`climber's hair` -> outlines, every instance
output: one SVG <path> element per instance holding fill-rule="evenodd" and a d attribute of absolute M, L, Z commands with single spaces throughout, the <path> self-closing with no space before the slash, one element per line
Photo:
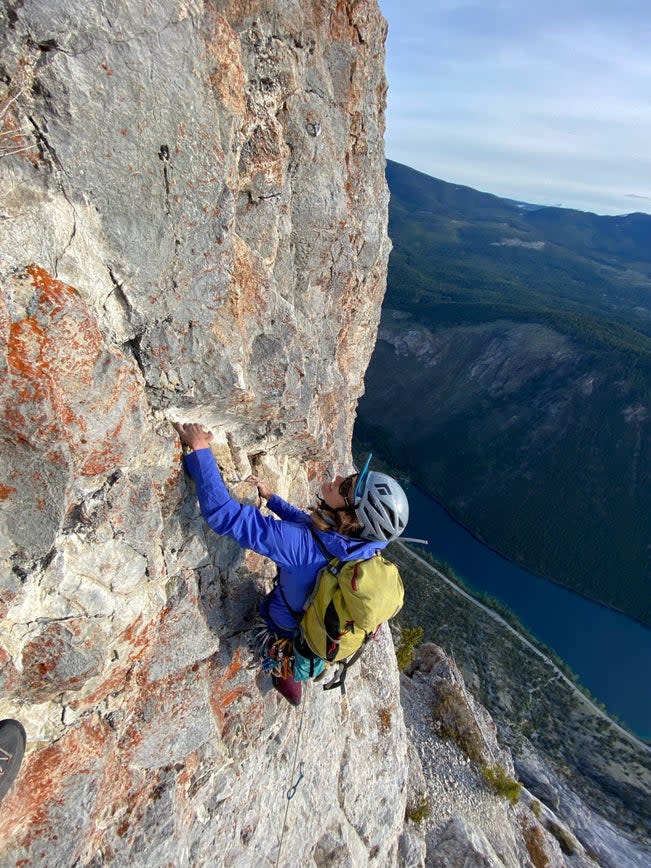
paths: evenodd
<path fill-rule="evenodd" d="M 311 519 L 313 524 L 318 530 L 326 532 L 334 530 L 343 535 L 354 538 L 360 538 L 362 530 L 362 526 L 356 516 L 354 508 L 350 508 L 334 510 L 330 509 L 322 501 L 321 506 L 310 509 Z"/>

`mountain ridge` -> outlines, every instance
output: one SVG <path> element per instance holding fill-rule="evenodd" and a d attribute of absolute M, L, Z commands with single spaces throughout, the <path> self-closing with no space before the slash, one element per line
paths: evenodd
<path fill-rule="evenodd" d="M 651 252 L 642 242 L 651 231 L 651 217 L 636 214 L 630 221 L 544 208 L 523 215 L 517 207 L 494 196 L 421 176 L 407 167 L 386 164 L 391 193 L 389 227 L 393 248 L 379 339 L 366 376 L 366 391 L 359 404 L 357 430 L 358 438 L 372 443 L 395 465 L 419 476 L 425 487 L 459 521 L 494 548 L 530 569 L 651 625 L 647 588 L 651 579 L 651 506 L 649 468 L 651 457 Z"/>
<path fill-rule="evenodd" d="M 476 197 L 487 197 L 511 205 L 520 210 L 525 209 L 529 211 L 547 210 L 556 211 L 566 211 L 594 217 L 598 219 L 617 220 L 630 217 L 639 217 L 651 220 L 651 215 L 645 212 L 633 211 L 615 215 L 600 215 L 595 212 L 587 211 L 560 204 L 546 205 L 538 203 L 506 197 L 486 191 L 479 190 L 471 186 L 446 180 L 411 167 L 394 160 L 387 159 L 387 166 L 389 170 L 394 172 L 404 168 L 414 177 L 419 176 L 427 182 L 433 182 L 467 192 Z"/>

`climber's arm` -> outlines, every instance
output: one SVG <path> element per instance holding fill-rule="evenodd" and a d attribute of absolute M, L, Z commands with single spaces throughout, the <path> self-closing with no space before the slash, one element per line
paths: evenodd
<path fill-rule="evenodd" d="M 225 486 L 211 450 L 206 447 L 194 451 L 184 457 L 185 467 L 194 481 L 202 513 L 209 526 L 218 534 L 228 536 L 243 546 L 271 558 L 279 565 L 294 567 L 304 564 L 312 554 L 312 546 L 309 531 L 293 521 L 279 521 L 271 516 L 263 516 L 257 507 L 242 504 L 232 498 Z M 290 509 L 304 516 L 301 512 L 290 506 Z"/>
<path fill-rule="evenodd" d="M 250 476 L 248 481 L 256 485 L 260 497 L 267 502 L 269 509 L 282 519 L 293 521 L 303 522 L 311 520 L 309 514 L 289 503 L 278 495 L 257 476 Z"/>

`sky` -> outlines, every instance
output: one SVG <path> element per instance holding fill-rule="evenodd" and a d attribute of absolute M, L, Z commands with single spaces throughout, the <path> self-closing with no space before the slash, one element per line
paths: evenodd
<path fill-rule="evenodd" d="M 389 87 L 386 138 L 386 157 L 441 179 L 523 202 L 567 207 L 602 214 L 651 213 L 651 0 L 419 0 L 378 0 L 389 27 L 386 66 Z"/>

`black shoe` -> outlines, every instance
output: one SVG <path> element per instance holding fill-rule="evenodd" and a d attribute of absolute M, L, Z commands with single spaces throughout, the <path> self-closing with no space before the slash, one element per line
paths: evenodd
<path fill-rule="evenodd" d="M 18 721 L 8 719 L 0 721 L 0 801 L 6 793 L 17 776 L 23 758 L 26 741 L 25 729 Z"/>

